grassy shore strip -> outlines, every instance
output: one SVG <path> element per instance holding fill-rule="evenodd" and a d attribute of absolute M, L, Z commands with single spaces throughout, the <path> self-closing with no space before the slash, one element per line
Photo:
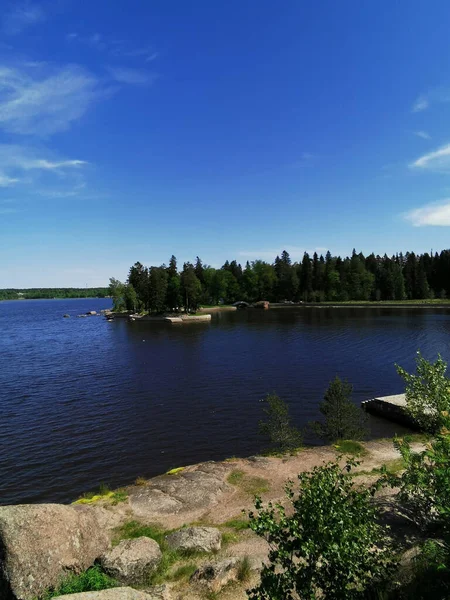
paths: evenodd
<path fill-rule="evenodd" d="M 203 305 L 196 311 L 198 315 L 199 314 L 211 313 L 220 312 L 230 312 L 235 311 L 238 309 L 234 306 L 230 305 Z"/>
<path fill-rule="evenodd" d="M 430 299 L 426 300 L 415 300 L 393 301 L 358 301 L 336 302 L 328 302 L 310 303 L 305 302 L 298 304 L 271 303 L 269 308 L 282 308 L 286 309 L 293 308 L 343 308 L 347 307 L 356 308 L 412 308 L 450 308 L 450 299 Z"/>

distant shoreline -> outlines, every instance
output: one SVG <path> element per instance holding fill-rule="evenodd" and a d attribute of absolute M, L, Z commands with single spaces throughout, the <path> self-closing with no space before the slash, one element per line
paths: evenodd
<path fill-rule="evenodd" d="M 80 299 L 87 300 L 109 300 L 112 298 L 108 296 L 107 297 L 97 296 L 81 296 L 77 297 L 58 297 L 50 298 L 46 297 L 38 298 L 18 298 L 10 299 L 6 298 L 0 299 L 0 302 L 10 302 L 42 300 L 82 300 Z"/>

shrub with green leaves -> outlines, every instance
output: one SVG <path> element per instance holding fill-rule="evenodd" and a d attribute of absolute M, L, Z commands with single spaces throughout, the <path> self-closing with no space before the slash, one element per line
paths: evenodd
<path fill-rule="evenodd" d="M 421 552 L 414 562 L 415 578 L 401 597 L 413 597 L 419 600 L 429 598 L 445 600 L 450 597 L 450 418 L 447 410 L 439 414 L 439 429 L 434 440 L 428 443 L 424 450 L 417 452 L 413 451 L 408 438 L 396 438 L 393 443 L 401 455 L 405 468 L 401 475 L 391 474 L 385 470 L 379 484 L 387 483 L 398 489 L 397 500 L 410 519 L 420 528 L 423 537 L 428 538 L 421 548 Z M 414 596 L 408 594 L 414 590 Z"/>
<path fill-rule="evenodd" d="M 263 410 L 268 419 L 260 422 L 259 427 L 260 433 L 268 437 L 272 446 L 281 451 L 285 451 L 298 449 L 302 444 L 302 436 L 300 432 L 296 427 L 292 425 L 288 405 L 277 394 L 273 393 L 267 395 L 264 401 L 267 405 Z"/>
<path fill-rule="evenodd" d="M 313 424 L 313 429 L 320 438 L 333 442 L 340 440 L 361 440 L 367 435 L 366 417 L 360 408 L 353 404 L 351 398 L 353 389 L 352 385 L 336 376 L 334 380 L 330 383 L 325 393 L 323 402 L 320 404 L 319 409 L 325 419 L 324 422 L 317 422 Z"/>
<path fill-rule="evenodd" d="M 351 467 L 358 463 L 349 460 L 343 470 L 337 462 L 330 463 L 298 476 L 298 488 L 294 489 L 293 481 L 285 487 L 289 507 L 270 503 L 266 507 L 258 497 L 255 502 L 256 512 L 249 512 L 250 528 L 258 535 L 265 538 L 269 545 L 269 564 L 262 568 L 260 585 L 247 592 L 251 600 L 284 600 L 305 599 L 350 600 L 364 598 L 370 589 L 382 588 L 395 568 L 391 544 L 384 530 L 377 522 L 377 510 L 371 501 L 372 491 L 357 489 L 350 474 Z"/>
<path fill-rule="evenodd" d="M 407 410 L 414 421 L 425 431 L 433 433 L 440 427 L 440 414 L 444 411 L 450 411 L 450 379 L 446 376 L 447 364 L 440 355 L 433 364 L 422 357 L 421 353 L 417 351 L 416 364 L 416 374 L 411 374 L 396 364 L 398 374 L 402 377 L 406 385 L 406 396 Z"/>
<path fill-rule="evenodd" d="M 401 475 L 393 475 L 385 474 L 384 480 L 392 486 L 399 489 L 397 498 L 402 505 L 407 508 L 410 516 L 421 528 L 428 529 L 432 526 L 439 529 L 450 537 L 450 420 L 445 410 L 441 417 L 441 427 L 434 440 L 428 443 L 424 451 L 416 452 L 412 450 L 408 437 L 394 439 L 394 445 L 400 453 L 405 465 L 405 469 Z"/>

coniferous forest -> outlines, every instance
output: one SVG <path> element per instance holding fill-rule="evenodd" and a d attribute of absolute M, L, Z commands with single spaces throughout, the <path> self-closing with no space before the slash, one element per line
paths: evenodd
<path fill-rule="evenodd" d="M 230 304 L 239 301 L 255 302 L 262 300 L 273 302 L 310 302 L 393 301 L 439 299 L 450 298 L 450 250 L 428 254 L 402 253 L 392 256 L 364 255 L 353 250 L 351 257 L 332 256 L 330 252 L 323 255 L 305 253 L 301 262 L 293 262 L 285 250 L 271 264 L 262 260 L 249 261 L 243 266 L 235 260 L 226 262 L 218 269 L 208 266 L 198 256 L 194 263 L 187 262 L 179 269 L 174 255 L 167 265 L 147 267 L 137 261 L 130 269 L 127 282 L 123 283 L 114 278 L 110 279 L 110 291 L 116 309 L 143 310 L 158 312 L 184 307 L 189 310 L 194 310 L 200 305 Z"/>

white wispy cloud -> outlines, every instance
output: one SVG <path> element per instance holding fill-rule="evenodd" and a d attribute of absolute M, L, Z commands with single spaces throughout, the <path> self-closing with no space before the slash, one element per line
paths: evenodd
<path fill-rule="evenodd" d="M 86 186 L 82 169 L 88 162 L 77 159 L 62 159 L 47 149 L 9 144 L 0 144 L 0 188 L 16 188 L 20 194 L 27 191 L 44 197 L 61 198 L 79 195 Z"/>
<path fill-rule="evenodd" d="M 33 148 L 29 146 L 21 146 L 17 144 L 0 144 L 0 165 L 2 169 L 25 171 L 34 170 L 55 171 L 70 168 L 78 168 L 87 164 L 87 162 L 79 159 L 70 159 L 58 160 L 49 157 L 50 153 L 47 149 L 43 149 Z"/>
<path fill-rule="evenodd" d="M 0 128 L 13 133 L 47 135 L 66 130 L 70 127 L 71 123 L 81 118 L 95 100 L 107 93 L 107 89 L 101 87 L 97 78 L 81 67 L 76 65 L 69 65 L 59 68 L 50 69 L 45 65 L 30 67 L 26 64 L 19 67 L 0 66 Z"/>
<path fill-rule="evenodd" d="M 151 84 L 156 79 L 156 75 L 151 73 L 135 69 L 120 67 L 109 67 L 108 71 L 113 79 L 119 83 L 130 84 L 134 85 Z"/>
<path fill-rule="evenodd" d="M 414 103 L 412 107 L 412 112 L 420 112 L 426 110 L 429 106 L 429 100 L 424 95 L 420 95 Z"/>
<path fill-rule="evenodd" d="M 97 32 L 89 35 L 81 35 L 77 32 L 71 32 L 66 35 L 66 41 L 70 43 L 78 43 L 109 54 L 112 56 L 120 58 L 141 58 L 147 63 L 154 61 L 160 54 L 149 46 L 136 46 L 125 40 L 112 39 Z"/>
<path fill-rule="evenodd" d="M 416 100 L 411 108 L 411 112 L 415 113 L 424 111 L 430 108 L 431 105 L 441 103 L 446 103 L 450 102 L 450 90 L 442 86 L 437 88 L 433 89 L 426 93 L 421 94 Z"/>
<path fill-rule="evenodd" d="M 10 177 L 4 173 L 0 173 L 0 188 L 5 188 L 13 186 L 20 181 L 18 180 L 20 179 Z"/>
<path fill-rule="evenodd" d="M 450 198 L 448 198 L 435 203 L 429 203 L 420 208 L 414 209 L 404 214 L 403 217 L 414 226 L 418 227 L 423 226 L 450 226 Z"/>
<path fill-rule="evenodd" d="M 435 150 L 420 157 L 410 164 L 409 167 L 413 169 L 420 169 L 441 172 L 450 172 L 450 144 L 447 144 Z"/>
<path fill-rule="evenodd" d="M 8 35 L 15 35 L 20 33 L 28 27 L 45 20 L 45 13 L 42 7 L 37 4 L 33 4 L 30 2 L 16 2 L 11 8 L 10 10 L 5 12 L 2 22 L 3 26 L 2 28 L 4 33 Z"/>
<path fill-rule="evenodd" d="M 423 139 L 427 140 L 431 139 L 431 136 L 425 131 L 413 131 L 413 133 L 414 135 Z"/>
<path fill-rule="evenodd" d="M 28 169 L 34 169 L 55 170 L 63 168 L 78 167 L 88 164 L 86 161 L 78 160 L 66 160 L 57 162 L 53 162 L 46 159 L 34 159 L 36 160 L 31 160 L 26 163 L 24 163 L 23 168 Z"/>

